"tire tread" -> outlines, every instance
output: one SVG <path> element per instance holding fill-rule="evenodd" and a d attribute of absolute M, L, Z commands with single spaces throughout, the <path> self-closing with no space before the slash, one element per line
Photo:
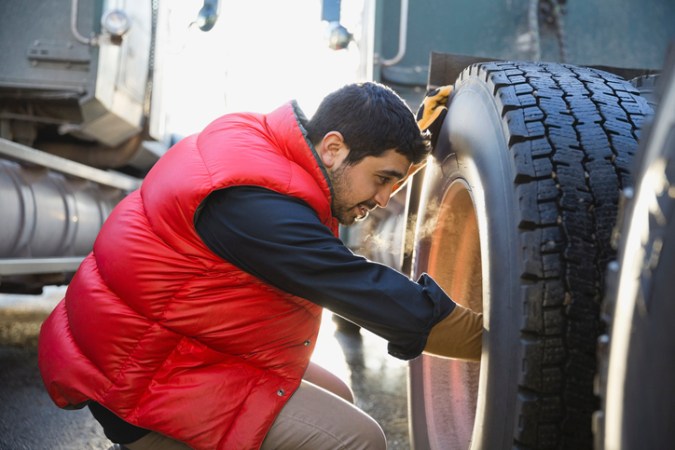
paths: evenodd
<path fill-rule="evenodd" d="M 493 92 L 514 164 L 514 183 L 517 195 L 523 264 L 522 281 L 523 312 L 521 346 L 523 358 L 517 407 L 519 415 L 514 432 L 514 448 L 552 448 L 584 449 L 592 447 L 591 414 L 598 406 L 593 392 L 593 381 L 596 371 L 595 348 L 600 329 L 599 310 L 605 283 L 605 267 L 614 256 L 610 242 L 617 215 L 620 190 L 631 182 L 630 170 L 641 126 L 652 110 L 631 84 L 612 74 L 598 70 L 567 65 L 523 62 L 493 62 L 476 64 L 462 73 L 457 84 L 477 76 Z"/>

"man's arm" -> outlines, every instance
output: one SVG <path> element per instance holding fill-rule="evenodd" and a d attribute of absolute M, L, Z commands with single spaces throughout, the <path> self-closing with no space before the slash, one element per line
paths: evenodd
<path fill-rule="evenodd" d="M 196 222 L 197 231 L 207 246 L 218 255 L 231 263 L 278 288 L 323 306 L 371 331 L 389 341 L 390 354 L 403 359 L 413 358 L 423 350 L 431 328 L 450 314 L 455 305 L 432 279 L 426 276 L 415 282 L 389 267 L 370 261 L 353 253 L 320 222 L 315 212 L 305 202 L 260 187 L 240 186 L 213 192 L 205 201 Z"/>

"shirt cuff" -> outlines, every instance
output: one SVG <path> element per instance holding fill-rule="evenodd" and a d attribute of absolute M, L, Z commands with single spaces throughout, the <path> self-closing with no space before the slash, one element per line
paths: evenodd
<path fill-rule="evenodd" d="M 388 353 L 392 356 L 404 360 L 410 360 L 419 356 L 425 348 L 429 333 L 434 326 L 450 314 L 454 309 L 456 304 L 428 274 L 423 273 L 418 280 L 417 283 L 422 286 L 422 293 L 427 300 L 433 304 L 433 317 L 422 334 L 413 338 L 406 344 L 390 342 L 388 345 Z"/>

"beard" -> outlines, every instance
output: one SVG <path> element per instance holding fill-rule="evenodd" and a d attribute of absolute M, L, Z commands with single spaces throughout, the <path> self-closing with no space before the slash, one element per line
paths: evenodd
<path fill-rule="evenodd" d="M 349 200 L 353 197 L 348 175 L 349 165 L 344 164 L 339 167 L 328 172 L 330 177 L 333 189 L 333 195 L 331 207 L 332 213 L 341 225 L 351 225 L 358 221 L 364 220 L 368 215 L 369 210 L 374 209 L 377 205 L 372 201 L 366 201 L 354 203 Z"/>

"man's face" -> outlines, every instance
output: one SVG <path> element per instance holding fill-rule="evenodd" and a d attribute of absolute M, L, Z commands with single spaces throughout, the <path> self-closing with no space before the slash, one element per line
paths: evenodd
<path fill-rule="evenodd" d="M 392 149 L 377 157 L 369 156 L 353 165 L 349 165 L 342 159 L 339 163 L 328 168 L 328 173 L 332 183 L 334 196 L 332 203 L 332 213 L 342 225 L 350 225 L 357 221 L 365 219 L 371 209 L 378 207 L 386 207 L 396 183 L 404 177 L 410 166 L 410 161 L 403 155 Z"/>

